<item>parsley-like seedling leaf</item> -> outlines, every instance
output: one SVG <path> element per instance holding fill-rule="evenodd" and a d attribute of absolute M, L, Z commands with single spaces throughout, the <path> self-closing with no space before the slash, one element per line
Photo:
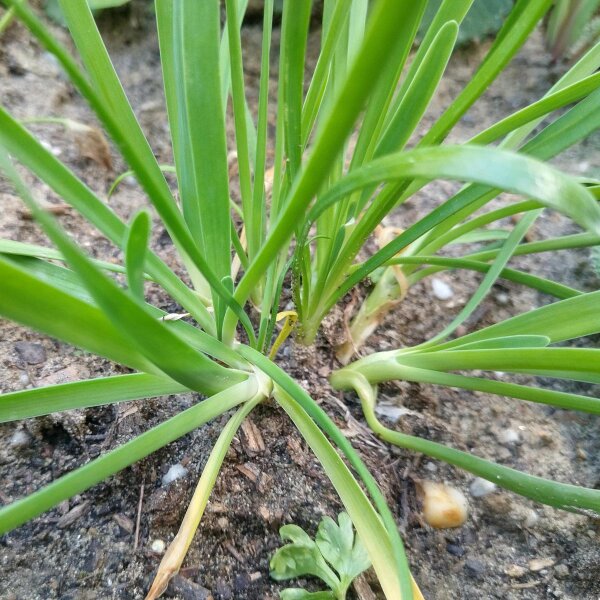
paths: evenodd
<path fill-rule="evenodd" d="M 320 522 L 315 541 L 297 525 L 286 525 L 280 529 L 281 538 L 292 542 L 281 548 L 275 553 L 271 561 L 271 576 L 278 581 L 310 575 L 320 578 L 332 591 L 311 593 L 299 588 L 288 588 L 280 593 L 281 600 L 345 600 L 347 591 L 354 578 L 371 566 L 366 551 L 359 538 L 355 536 L 350 517 L 343 511 L 338 518 L 338 524 L 331 517 L 326 517 Z"/>

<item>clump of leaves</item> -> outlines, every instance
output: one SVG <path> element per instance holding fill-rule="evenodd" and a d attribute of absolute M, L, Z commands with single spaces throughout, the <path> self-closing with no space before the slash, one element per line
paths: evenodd
<path fill-rule="evenodd" d="M 355 535 L 351 520 L 347 513 L 343 512 L 338 515 L 338 522 L 328 516 L 324 517 L 320 523 L 314 540 L 299 526 L 292 524 L 283 526 L 280 530 L 282 540 L 292 542 L 276 551 L 270 562 L 271 577 L 279 581 L 308 576 L 313 576 L 321 579 L 331 591 L 309 592 L 300 588 L 288 588 L 280 593 L 281 600 L 345 600 L 347 591 L 353 580 L 371 565 L 368 554 L 359 537 Z"/>
<path fill-rule="evenodd" d="M 59 64 L 88 103 L 146 194 L 160 227 L 166 229 L 181 260 L 172 268 L 150 247 L 152 219 L 146 211 L 122 216 L 4 108 L 0 106 L 0 167 L 54 247 L 0 239 L 0 315 L 125 366 L 133 373 L 11 392 L 0 396 L 0 422 L 15 421 L 68 410 L 180 393 L 202 394 L 201 402 L 0 510 L 0 533 L 7 532 L 234 408 L 214 445 L 177 536 L 165 555 L 147 599 L 157 599 L 182 564 L 235 433 L 255 406 L 272 397 L 292 420 L 328 475 L 365 546 L 384 594 L 391 600 L 419 598 L 394 518 L 372 474 L 344 434 L 315 400 L 277 362 L 277 349 L 297 319 L 299 341 L 313 343 L 329 311 L 379 268 L 383 269 L 373 292 L 350 322 L 350 358 L 387 312 L 420 280 L 443 269 L 466 269 L 484 274 L 476 292 L 444 329 L 419 346 L 375 353 L 333 373 L 331 384 L 338 389 L 356 389 L 371 429 L 390 443 L 443 460 L 536 501 L 567 510 L 600 513 L 600 491 L 536 477 L 430 440 L 387 429 L 376 419 L 377 384 L 394 379 L 473 390 L 600 415 L 598 398 L 494 379 L 485 373 L 498 371 L 598 383 L 599 349 L 566 346 L 563 342 L 600 332 L 599 292 L 587 293 L 508 266 L 511 257 L 600 244 L 600 188 L 558 171 L 548 161 L 600 128 L 600 44 L 590 49 L 543 97 L 456 145 L 445 142 L 453 127 L 487 90 L 552 6 L 552 0 L 517 0 L 476 73 L 431 127 L 425 117 L 474 0 L 442 0 L 416 52 L 410 53 L 427 5 L 427 0 L 324 1 L 320 54 L 309 82 L 305 79 L 311 0 L 284 1 L 279 50 L 276 123 L 271 129 L 269 98 L 274 1 L 265 0 L 258 107 L 248 106 L 240 28 L 247 5 L 246 0 L 155 0 L 155 13 L 177 188 L 167 181 L 123 88 L 86 0 L 58 0 L 79 56 L 74 58 L 23 0 L 3 0 Z M 498 278 L 505 278 L 559 299 L 550 305 L 460 337 L 455 334 L 484 299 Z M 34 195 L 14 162 L 29 170 L 112 244 L 110 261 L 87 255 Z M 377 233 L 388 215 L 408 202 L 426 183 L 438 179 L 462 182 L 464 187 L 400 231 Z M 546 209 L 560 212 L 583 228 L 581 233 L 525 243 L 527 233 Z M 294 310 L 277 336 L 286 282 L 291 280 Z M 229 171 L 228 119 L 233 122 L 238 172 Z M 335 572 L 325 550 L 319 548 L 325 565 L 344 586 L 353 569 Z M 499 209 L 488 205 L 504 190 L 512 195 Z M 163 290 L 160 296 L 145 294 L 148 280 Z M 517 223 L 501 230 L 492 225 L 519 216 Z M 379 250 L 369 253 L 372 237 L 378 237 Z M 465 253 L 443 254 L 453 244 Z M 177 316 L 164 311 L 177 304 Z"/>

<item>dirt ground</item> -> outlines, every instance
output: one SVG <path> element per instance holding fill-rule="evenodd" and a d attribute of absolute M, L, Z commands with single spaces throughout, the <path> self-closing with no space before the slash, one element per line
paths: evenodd
<path fill-rule="evenodd" d="M 326 335 L 321 335 L 310 351 L 288 342 L 277 361 L 315 397 L 350 437 L 380 481 L 398 520 L 415 577 L 427 599 L 600 599 L 600 528 L 597 520 L 545 507 L 500 490 L 479 498 L 469 494 L 470 475 L 428 458 L 389 448 L 367 432 L 354 394 L 338 394 L 329 387 L 327 377 L 336 362 Z M 156 540 L 168 543 L 173 538 L 208 454 L 226 417 L 196 431 L 0 539 L 0 600 L 142 598 L 159 562 Z M 294 521 L 313 534 L 322 515 L 335 515 L 342 508 L 324 473 L 286 417 L 274 406 L 266 403 L 251 416 L 264 441 L 264 449 L 257 449 L 240 433 L 230 451 L 180 577 L 167 591 L 174 598 L 256 599 L 275 598 L 282 586 L 269 579 L 268 561 L 279 544 L 279 525 Z M 410 410 L 395 426 L 534 474 L 591 487 L 600 487 L 600 436 L 595 418 L 483 394 L 402 383 L 382 386 L 380 400 Z M 18 424 L 0 425 L 0 504 L 16 500 L 198 401 L 194 395 L 187 394 L 50 416 Z M 157 41 L 146 3 L 141 2 L 130 8 L 102 16 L 100 23 L 119 74 L 160 162 L 172 161 L 159 72 Z M 0 38 L 0 101 L 19 118 L 62 116 L 93 125 L 94 119 L 53 62 L 18 24 Z M 0 324 L 0 392 L 123 372 L 118 366 L 3 320 Z M 542 95 L 566 67 L 552 64 L 538 32 L 484 97 L 461 122 L 450 139 L 461 140 Z M 415 287 L 363 350 L 371 352 L 424 341 L 464 305 L 480 278 L 458 271 L 438 276 L 452 287 L 452 298 L 437 301 L 428 280 Z M 417 479 L 441 480 L 459 488 L 469 497 L 469 519 L 460 529 L 432 530 L 421 519 L 414 486 Z M 31 129 L 96 191 L 104 195 L 123 165 L 114 152 L 112 169 L 80 146 L 59 126 L 37 124 Z M 587 249 L 514 261 L 519 267 L 585 290 L 597 289 L 600 283 L 592 268 Z M 472 330 L 550 301 L 540 294 L 501 281 L 471 319 L 465 329 Z M 428 118 L 431 122 L 468 81 L 488 45 L 484 43 L 456 53 Z M 0 236 L 22 241 L 44 242 L 43 234 L 24 214 L 18 199 L 4 181 L 0 183 Z M 600 138 L 598 134 L 556 159 L 559 166 L 572 174 L 600 177 Z M 121 256 L 82 219 L 68 211 L 59 220 L 93 256 L 117 261 Z M 395 226 L 410 223 L 453 191 L 457 186 L 443 182 L 430 185 L 388 221 Z M 260 26 L 250 23 L 243 28 L 250 104 L 256 104 L 260 54 Z M 107 203 L 126 219 L 146 202 L 135 182 L 129 179 Z M 554 214 L 545 214 L 531 234 L 537 238 L 576 230 L 575 226 Z M 176 268 L 176 254 L 163 228 L 156 227 L 152 245 L 169 264 Z M 187 475 L 165 486 L 161 478 L 174 464 L 184 465 Z M 39 196 L 54 204 L 60 200 L 30 176 Z M 319 33 L 314 31 L 310 41 L 312 65 L 316 55 Z M 163 309 L 175 310 L 156 292 L 151 299 Z M 135 532 L 138 515 L 141 523 L 136 547 Z M 582 343 L 596 345 L 599 338 L 589 338 Z"/>

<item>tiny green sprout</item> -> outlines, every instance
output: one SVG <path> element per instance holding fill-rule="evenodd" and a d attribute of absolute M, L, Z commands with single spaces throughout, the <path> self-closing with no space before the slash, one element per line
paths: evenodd
<path fill-rule="evenodd" d="M 347 513 L 343 512 L 338 515 L 338 524 L 329 516 L 324 517 L 320 523 L 314 540 L 299 526 L 292 524 L 283 526 L 280 530 L 281 539 L 291 542 L 276 551 L 270 562 L 271 577 L 279 581 L 311 575 L 320 579 L 332 590 L 312 593 L 300 588 L 287 588 L 280 593 L 281 600 L 345 600 L 347 591 L 353 580 L 371 565 L 367 552 L 359 538 L 355 536 L 351 520 Z"/>

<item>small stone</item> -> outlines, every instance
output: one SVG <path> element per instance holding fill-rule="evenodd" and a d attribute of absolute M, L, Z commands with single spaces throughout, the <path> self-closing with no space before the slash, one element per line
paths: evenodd
<path fill-rule="evenodd" d="M 478 579 L 482 577 L 485 572 L 486 568 L 485 564 L 481 560 L 469 558 L 465 562 L 464 568 L 468 575 L 474 578 Z"/>
<path fill-rule="evenodd" d="M 166 545 L 164 541 L 160 539 L 154 539 L 151 545 L 151 549 L 154 553 L 162 555 L 165 551 L 166 547 Z"/>
<path fill-rule="evenodd" d="M 470 492 L 472 496 L 477 498 L 485 496 L 493 492 L 496 488 L 495 484 L 485 479 L 478 477 L 472 481 L 469 487 Z"/>
<path fill-rule="evenodd" d="M 506 306 L 509 302 L 509 295 L 503 292 L 499 292 L 501 293 L 496 294 L 495 299 L 498 304 L 502 306 Z"/>
<path fill-rule="evenodd" d="M 559 564 L 554 567 L 554 573 L 556 578 L 560 579 L 564 579 L 568 577 L 570 572 L 568 566 L 565 564 Z"/>
<path fill-rule="evenodd" d="M 22 429 L 17 429 L 13 434 L 10 439 L 9 445 L 13 448 L 18 449 L 22 449 L 27 448 L 30 444 L 32 439 L 28 432 Z"/>
<path fill-rule="evenodd" d="M 464 524 L 467 518 L 468 512 L 468 502 L 464 495 L 457 489 L 444 484 L 423 480 L 418 483 L 423 503 L 423 515 L 425 520 L 430 526 L 441 529 L 458 527 Z"/>
<path fill-rule="evenodd" d="M 425 464 L 424 467 L 427 471 L 434 473 L 437 472 L 438 468 L 438 466 L 434 463 L 430 461 Z"/>
<path fill-rule="evenodd" d="M 31 365 L 40 364 L 46 361 L 46 352 L 43 346 L 37 343 L 23 342 L 17 342 L 13 347 L 21 360 Z"/>
<path fill-rule="evenodd" d="M 465 549 L 461 546 L 456 544 L 448 543 L 446 547 L 447 552 L 454 556 L 461 558 L 465 553 Z"/>
<path fill-rule="evenodd" d="M 540 518 L 537 512 L 533 509 L 529 509 L 526 514 L 523 520 L 523 525 L 527 528 L 531 528 L 535 526 L 538 522 Z"/>
<path fill-rule="evenodd" d="M 29 376 L 25 371 L 22 371 L 19 375 L 19 381 L 23 387 L 28 386 L 31 382 Z"/>
<path fill-rule="evenodd" d="M 520 440 L 520 436 L 518 432 L 513 429 L 509 428 L 501 431 L 498 435 L 498 439 L 502 444 L 507 445 L 513 445 L 517 444 Z"/>
<path fill-rule="evenodd" d="M 512 510 L 512 502 L 510 498 L 506 495 L 502 494 L 495 494 L 484 497 L 484 501 L 485 506 L 488 510 L 497 514 L 504 515 L 509 514 Z"/>
<path fill-rule="evenodd" d="M 167 472 L 162 478 L 162 485 L 166 486 L 179 479 L 183 477 L 187 474 L 188 470 L 180 464 L 176 464 L 171 466 Z"/>
<path fill-rule="evenodd" d="M 513 564 L 505 569 L 505 574 L 512 578 L 518 578 L 523 577 L 527 573 L 527 569 L 524 567 L 519 565 Z"/>
<path fill-rule="evenodd" d="M 445 282 L 438 278 L 434 278 L 431 280 L 432 290 L 434 295 L 437 299 L 442 300 L 447 300 L 453 297 L 454 293 L 451 287 Z"/>
<path fill-rule="evenodd" d="M 377 404 L 375 410 L 376 414 L 379 416 L 384 417 L 395 423 L 403 416 L 407 414 L 411 414 L 413 412 L 403 407 L 396 406 L 388 404 Z"/>
<path fill-rule="evenodd" d="M 530 571 L 534 572 L 538 572 L 550 567 L 554 565 L 556 561 L 552 558 L 537 558 L 529 561 L 528 565 Z"/>

